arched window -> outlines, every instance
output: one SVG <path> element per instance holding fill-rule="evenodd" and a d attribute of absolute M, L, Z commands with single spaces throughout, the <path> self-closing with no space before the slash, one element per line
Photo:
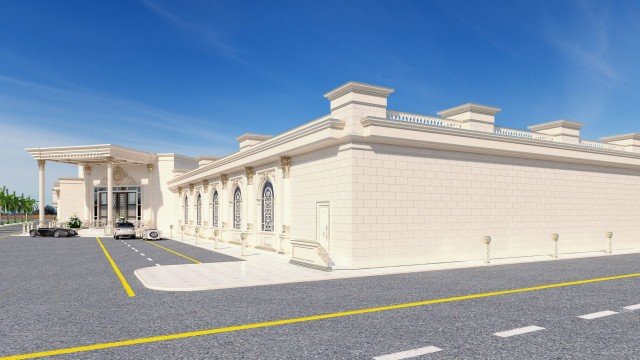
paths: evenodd
<path fill-rule="evenodd" d="M 212 222 L 212 226 L 214 227 L 218 227 L 219 211 L 219 202 L 218 193 L 216 190 L 213 195 Z"/>
<path fill-rule="evenodd" d="M 272 183 L 267 181 L 263 188 L 262 195 L 262 231 L 274 232 L 274 193 Z"/>
<path fill-rule="evenodd" d="M 202 223 L 202 199 L 201 194 L 198 194 L 198 196 L 196 202 L 196 225 L 200 226 Z"/>
<path fill-rule="evenodd" d="M 242 197 L 240 188 L 239 187 L 235 190 L 234 194 L 233 207 L 233 227 L 236 229 L 241 229 L 241 223 L 242 201 Z"/>
<path fill-rule="evenodd" d="M 184 224 L 187 225 L 188 225 L 189 217 L 189 206 L 188 195 L 185 195 L 184 200 Z"/>

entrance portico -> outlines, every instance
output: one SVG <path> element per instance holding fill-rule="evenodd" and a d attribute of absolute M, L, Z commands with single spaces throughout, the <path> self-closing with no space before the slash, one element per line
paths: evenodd
<path fill-rule="evenodd" d="M 109 144 L 97 145 L 39 148 L 30 148 L 25 150 L 37 160 L 39 171 L 39 218 L 40 226 L 44 225 L 45 187 L 45 166 L 47 161 L 70 164 L 78 166 L 79 178 L 61 179 L 71 186 L 84 187 L 84 199 L 77 202 L 72 208 L 82 213 L 75 214 L 85 222 L 93 219 L 97 224 L 106 224 L 106 229 L 110 229 L 113 224 L 115 216 L 121 216 L 129 220 L 142 220 L 141 201 L 141 179 L 136 179 L 128 174 L 123 168 L 146 169 L 146 173 L 151 173 L 157 163 L 157 154 L 145 152 Z M 92 177 L 92 171 L 106 167 L 106 175 L 103 179 Z M 145 185 L 149 185 L 149 180 L 152 176 L 147 176 Z"/>

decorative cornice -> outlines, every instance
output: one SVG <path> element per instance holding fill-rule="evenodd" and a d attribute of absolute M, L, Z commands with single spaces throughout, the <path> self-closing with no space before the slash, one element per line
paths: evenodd
<path fill-rule="evenodd" d="M 27 148 L 26 151 L 36 159 L 45 160 L 49 160 L 58 162 L 79 164 L 84 163 L 105 163 L 109 157 L 115 162 L 122 163 L 130 163 L 143 164 L 152 163 L 158 158 L 156 154 L 131 149 L 120 146 L 108 144 L 100 144 L 96 145 L 73 146 L 63 147 L 35 148 Z"/>
<path fill-rule="evenodd" d="M 324 94 L 324 97 L 331 101 L 341 96 L 351 92 L 378 96 L 387 98 L 395 89 L 380 86 L 363 83 L 358 82 L 350 81 Z"/>
<path fill-rule="evenodd" d="M 634 168 L 640 167 L 640 154 L 560 142 L 514 137 L 506 137 L 488 133 L 464 129 L 421 125 L 412 123 L 394 121 L 372 117 L 368 117 L 361 122 L 373 132 L 375 127 L 408 130 L 432 134 L 436 136 L 445 135 L 449 137 L 440 140 L 422 140 L 416 139 L 410 140 L 404 137 L 378 135 L 382 129 L 377 129 L 376 134 L 364 135 L 349 135 L 345 141 L 375 143 L 396 144 L 404 146 L 415 146 L 454 151 L 480 153 L 507 156 L 558 161 L 585 164 L 597 164 L 617 167 Z M 488 140 L 494 142 L 486 144 L 490 146 L 467 145 L 473 143 L 469 139 Z M 503 146 L 512 146 L 508 144 L 530 146 L 534 146 L 539 149 L 525 148 L 507 150 Z M 608 156 L 600 159 L 589 158 L 592 154 L 597 155 Z M 461 138 L 454 142 L 455 138 Z M 570 150 L 574 153 L 566 153 Z M 541 150 L 545 148 L 549 150 Z"/>
<path fill-rule="evenodd" d="M 541 131 L 550 129 L 555 128 L 563 128 L 575 130 L 580 130 L 585 125 L 579 122 L 562 119 L 545 123 L 528 126 L 528 129 L 532 131 Z"/>
<path fill-rule="evenodd" d="M 206 172 L 229 164 L 240 159 L 254 155 L 306 136 L 326 129 L 343 129 L 345 125 L 344 120 L 333 119 L 329 115 L 325 116 L 276 136 L 270 139 L 253 146 L 246 150 L 237 152 L 221 159 L 213 163 L 205 165 L 178 176 L 168 182 L 170 186 L 187 183 L 188 179 L 201 174 L 206 174 Z M 215 172 L 205 175 L 206 176 L 216 176 Z M 227 171 L 225 168 L 221 171 Z"/>
<path fill-rule="evenodd" d="M 624 140 L 640 140 L 640 133 L 630 133 L 628 134 L 624 134 L 605 137 L 599 139 L 603 142 L 608 142 Z"/>
<path fill-rule="evenodd" d="M 247 140 L 251 140 L 264 141 L 269 139 L 273 137 L 274 136 L 268 135 L 256 134 L 250 133 L 246 133 L 236 138 L 237 141 L 240 142 Z"/>
<path fill-rule="evenodd" d="M 467 103 L 461 105 L 443 110 L 437 113 L 440 117 L 446 118 L 467 112 L 477 113 L 492 116 L 498 113 L 502 109 L 495 107 L 471 103 Z"/>

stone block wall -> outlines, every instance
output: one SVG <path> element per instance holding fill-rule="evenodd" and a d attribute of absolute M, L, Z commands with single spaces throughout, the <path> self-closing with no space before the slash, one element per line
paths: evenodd
<path fill-rule="evenodd" d="M 640 241 L 640 171 L 585 165 L 386 145 L 371 145 L 370 150 L 353 150 L 353 267 L 362 267 L 472 260 L 482 259 L 483 249 L 481 238 L 485 235 L 492 235 L 492 256 L 500 258 L 551 254 L 552 249 L 551 233 L 560 233 L 559 249 L 561 253 L 604 250 L 606 246 L 605 231 L 614 231 L 614 249 L 638 247 Z"/>
<path fill-rule="evenodd" d="M 350 267 L 353 231 L 352 220 L 352 151 L 347 145 L 342 147 L 335 146 L 298 156 L 292 157 L 291 176 L 291 221 L 292 239 L 316 240 L 316 207 L 318 202 L 330 202 L 330 240 L 329 251 L 334 261 L 341 266 Z"/>

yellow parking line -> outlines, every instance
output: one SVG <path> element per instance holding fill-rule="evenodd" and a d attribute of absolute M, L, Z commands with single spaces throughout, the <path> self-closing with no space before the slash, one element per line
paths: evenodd
<path fill-rule="evenodd" d="M 107 259 L 111 265 L 116 275 L 120 281 L 125 291 L 129 297 L 134 297 L 135 295 L 134 291 L 133 291 L 125 278 L 122 274 L 118 267 L 101 241 L 100 238 L 96 237 L 98 243 L 102 249 Z"/>
<path fill-rule="evenodd" d="M 433 299 L 428 300 L 352 310 L 271 321 L 215 328 L 131 339 L 66 348 L 1 357 L 0 360 L 17 359 L 27 359 L 58 355 L 86 352 L 104 349 L 189 338 L 201 336 L 235 332 L 245 330 L 265 328 L 337 318 L 358 315 L 432 305 L 437 304 L 484 298 L 521 293 L 574 286 L 600 282 L 640 277 L 640 273 L 628 274 L 558 283 L 481 293 Z"/>
<path fill-rule="evenodd" d="M 154 243 L 150 241 L 145 241 L 148 243 L 155 246 L 163 249 L 169 252 L 186 259 L 193 262 L 197 264 L 200 264 L 201 262 L 195 259 L 175 251 L 160 245 Z"/>

